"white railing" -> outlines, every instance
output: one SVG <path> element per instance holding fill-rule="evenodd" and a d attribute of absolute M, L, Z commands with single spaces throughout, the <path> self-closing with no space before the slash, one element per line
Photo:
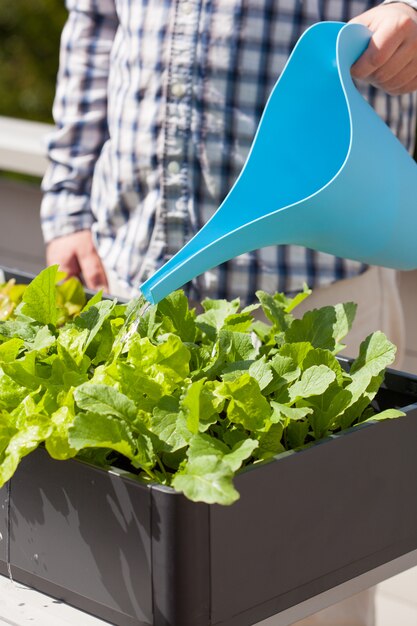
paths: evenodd
<path fill-rule="evenodd" d="M 40 227 L 39 210 L 41 198 L 40 182 L 16 181 L 3 176 L 0 180 L 0 266 L 14 268 L 34 274 L 45 266 L 44 245 Z M 17 173 L 35 176 L 40 180 L 47 166 L 45 136 L 53 129 L 51 125 L 0 116 L 0 171 Z"/>
<path fill-rule="evenodd" d="M 28 174 L 38 176 L 42 176 L 47 165 L 45 139 L 46 135 L 51 131 L 52 126 L 48 124 L 23 120 L 0 116 L 0 170 Z"/>

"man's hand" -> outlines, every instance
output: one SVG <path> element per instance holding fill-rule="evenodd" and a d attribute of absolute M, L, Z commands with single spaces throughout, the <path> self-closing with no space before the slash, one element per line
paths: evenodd
<path fill-rule="evenodd" d="M 76 276 L 83 279 L 87 288 L 98 290 L 99 289 L 108 290 L 107 278 L 101 261 L 94 246 L 90 230 L 82 230 L 69 235 L 56 238 L 49 243 L 46 248 L 46 260 L 48 265 L 58 264 L 60 270 L 64 271 L 68 276 Z"/>
<path fill-rule="evenodd" d="M 393 95 L 408 93 L 417 90 L 417 11 L 408 5 L 397 2 L 392 4 L 380 5 L 366 12 L 351 20 L 351 23 L 359 23 L 368 27 L 373 34 L 367 49 L 353 66 L 351 72 L 354 78 L 363 79 Z"/>

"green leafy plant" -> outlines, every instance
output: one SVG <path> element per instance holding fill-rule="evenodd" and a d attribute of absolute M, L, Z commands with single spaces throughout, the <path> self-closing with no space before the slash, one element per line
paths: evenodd
<path fill-rule="evenodd" d="M 365 422 L 398 417 L 403 413 L 394 409 L 376 413 L 371 404 L 383 380 L 385 368 L 394 361 L 395 347 L 379 330 L 365 339 L 348 373 L 336 357 L 355 317 L 356 304 L 346 303 L 309 311 L 299 320 L 291 312 L 309 294 L 308 290 L 294 298 L 257 292 L 259 304 L 240 309 L 239 301 L 204 300 L 200 315 L 190 308 L 183 291 L 176 291 L 156 306 L 148 307 L 141 297 L 124 305 L 97 295 L 88 301 L 75 278 L 63 283 L 57 267 L 46 268 L 25 288 L 7 285 L 1 289 L 14 304 L 0 323 L 0 486 L 12 477 L 21 459 L 42 444 L 54 459 L 80 458 L 105 467 L 116 465 L 138 475 L 138 480 L 153 481 L 174 487 L 192 500 L 231 505 L 239 496 L 232 481 L 237 472 L 250 465 L 268 461 L 287 450 L 298 449 L 337 432 Z M 265 321 L 256 320 L 255 311 L 264 311 Z"/>

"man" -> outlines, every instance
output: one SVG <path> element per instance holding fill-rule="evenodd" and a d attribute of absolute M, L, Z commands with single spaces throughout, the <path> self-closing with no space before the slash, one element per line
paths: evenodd
<path fill-rule="evenodd" d="M 417 16 L 415 0 L 378 5 L 368 0 L 146 0 L 67 0 L 69 16 L 62 38 L 60 69 L 54 111 L 57 129 L 49 141 L 50 166 L 43 183 L 42 217 L 48 264 L 57 263 L 70 275 L 82 275 L 88 288 L 101 288 L 125 297 L 137 293 L 139 285 L 184 244 L 214 212 L 231 187 L 243 165 L 267 97 L 302 32 L 313 23 L 326 20 L 353 21 L 367 25 L 373 33 L 369 46 L 352 69 L 353 76 L 366 82 L 360 89 L 409 150 L 414 148 L 417 77 Z M 204 297 L 240 297 L 245 304 L 252 299 L 256 290 L 295 292 L 306 282 L 315 289 L 307 307 L 350 299 L 359 303 L 359 338 L 379 328 L 401 347 L 401 312 L 394 272 L 292 246 L 283 246 L 256 251 L 233 260 L 193 281 L 189 295 L 197 301 Z M 354 626 L 373 624 L 371 594 L 362 594 L 348 603 L 309 619 L 306 623 Z M 358 339 L 354 337 L 349 345 L 356 351 Z"/>

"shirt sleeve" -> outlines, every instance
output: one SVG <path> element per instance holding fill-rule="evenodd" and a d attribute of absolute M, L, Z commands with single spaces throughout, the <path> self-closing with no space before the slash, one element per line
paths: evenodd
<path fill-rule="evenodd" d="M 62 33 L 56 93 L 53 108 L 55 129 L 47 139 L 49 165 L 42 182 L 43 198 L 41 206 L 41 221 L 45 243 L 57 237 L 70 234 L 79 230 L 90 228 L 94 220 L 90 207 L 90 193 L 95 162 L 108 135 L 107 122 L 107 86 L 110 54 L 118 23 L 113 0 L 67 0 L 68 18 Z"/>
<path fill-rule="evenodd" d="M 383 4 L 388 4 L 402 2 L 400 3 L 406 4 L 417 10 L 417 0 L 384 0 Z"/>

